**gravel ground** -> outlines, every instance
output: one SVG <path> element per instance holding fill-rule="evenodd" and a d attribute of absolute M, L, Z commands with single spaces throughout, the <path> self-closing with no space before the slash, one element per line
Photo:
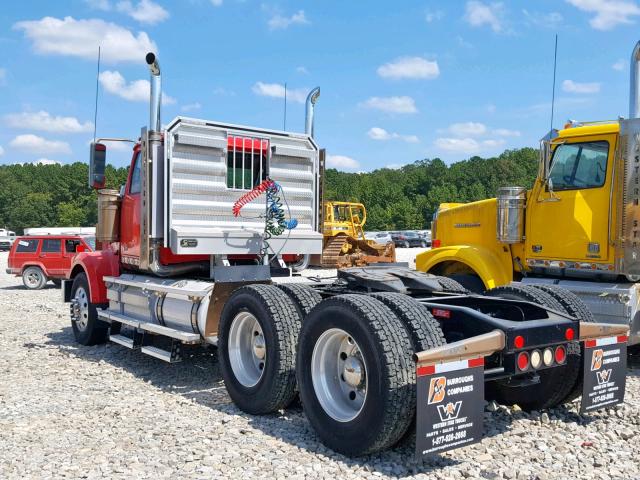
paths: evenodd
<path fill-rule="evenodd" d="M 0 272 L 0 311 L 4 314 L 0 326 L 0 478 L 236 478 L 384 478 L 587 479 L 640 478 L 640 443 L 638 437 L 640 418 L 640 361 L 631 357 L 625 404 L 609 411 L 579 417 L 574 406 L 531 414 L 502 407 L 488 408 L 485 414 L 485 437 L 480 444 L 450 452 L 425 461 L 414 461 L 410 445 L 377 455 L 351 460 L 322 447 L 298 406 L 276 415 L 257 417 L 245 415 L 232 405 L 224 388 L 213 352 L 198 352 L 181 363 L 171 365 L 114 344 L 83 348 L 74 343 L 68 317 L 68 306 L 60 301 L 60 291 L 51 286 L 41 291 L 25 291 L 19 279 Z M 0 271 L 5 272 L 6 252 L 0 255 Z"/>

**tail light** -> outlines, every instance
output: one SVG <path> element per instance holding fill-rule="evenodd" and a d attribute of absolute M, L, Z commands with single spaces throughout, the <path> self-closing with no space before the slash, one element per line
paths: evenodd
<path fill-rule="evenodd" d="M 525 345 L 525 340 L 523 336 L 519 335 L 515 337 L 514 342 L 514 347 L 518 349 L 520 349 L 524 347 Z"/>
<path fill-rule="evenodd" d="M 517 365 L 520 371 L 524 371 L 528 370 L 529 366 L 530 358 L 528 353 L 526 352 L 520 352 L 517 357 Z"/>
<path fill-rule="evenodd" d="M 547 347 L 544 351 L 543 355 L 543 359 L 544 365 L 548 367 L 549 366 L 553 363 L 554 357 L 554 353 L 552 349 Z"/>
<path fill-rule="evenodd" d="M 570 341 L 574 339 L 575 335 L 575 332 L 573 328 L 567 328 L 565 332 L 565 336 L 566 340 Z"/>
<path fill-rule="evenodd" d="M 441 247 L 441 240 L 437 239 L 436 239 L 432 241 L 432 248 L 437 248 Z"/>
<path fill-rule="evenodd" d="M 561 346 L 556 347 L 555 352 L 555 361 L 559 364 L 564 364 L 566 360 L 566 351 L 565 347 L 561 345 Z"/>
<path fill-rule="evenodd" d="M 542 358 L 542 353 L 538 350 L 534 350 L 533 352 L 532 350 L 530 357 L 531 367 L 534 369 L 539 369 L 542 364 L 543 359 Z"/>

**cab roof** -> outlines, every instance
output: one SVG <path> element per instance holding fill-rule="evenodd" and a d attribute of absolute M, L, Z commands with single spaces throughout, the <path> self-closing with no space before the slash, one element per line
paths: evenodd
<path fill-rule="evenodd" d="M 581 136 L 616 133 L 619 133 L 620 126 L 618 121 L 611 121 L 609 122 L 589 122 L 581 123 L 579 122 L 575 124 L 576 126 L 569 127 L 558 131 L 558 138 L 569 138 Z"/>

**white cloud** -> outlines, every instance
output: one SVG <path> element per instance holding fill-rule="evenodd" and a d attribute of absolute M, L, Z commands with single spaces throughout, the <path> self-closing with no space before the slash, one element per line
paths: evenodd
<path fill-rule="evenodd" d="M 268 26 L 270 30 L 285 29 L 292 25 L 302 25 L 311 23 L 307 19 L 305 15 L 304 10 L 300 10 L 288 17 L 277 13 L 272 16 L 268 21 Z"/>
<path fill-rule="evenodd" d="M 299 66 L 296 68 L 296 72 L 300 74 L 308 75 L 309 73 L 309 71 L 303 66 Z"/>
<path fill-rule="evenodd" d="M 135 80 L 128 83 L 122 75 L 117 71 L 111 71 L 107 70 L 99 74 L 99 82 L 108 93 L 118 96 L 126 100 L 131 101 L 149 102 L 150 98 L 150 84 L 148 80 Z M 162 105 L 174 104 L 177 100 L 163 93 L 162 100 Z"/>
<path fill-rule="evenodd" d="M 575 82 L 571 80 L 563 80 L 562 87 L 563 91 L 570 93 L 585 94 L 592 94 L 600 92 L 600 83 L 596 82 L 586 83 L 581 83 Z"/>
<path fill-rule="evenodd" d="M 444 16 L 444 12 L 441 10 L 438 10 L 434 11 L 427 11 L 425 15 L 425 21 L 428 23 L 432 23 L 433 21 L 437 21 L 441 20 Z"/>
<path fill-rule="evenodd" d="M 358 169 L 360 165 L 358 161 L 350 157 L 341 155 L 328 155 L 326 160 L 327 166 L 331 168 L 335 168 L 341 170 L 354 170 Z"/>
<path fill-rule="evenodd" d="M 228 90 L 222 87 L 215 87 L 212 93 L 215 95 L 224 96 L 235 96 L 235 92 L 231 90 Z"/>
<path fill-rule="evenodd" d="M 124 13 L 139 22 L 145 24 L 153 25 L 161 22 L 169 18 L 169 12 L 159 5 L 150 0 L 141 0 L 134 6 L 131 1 L 126 0 L 124 1 L 120 1 L 117 5 L 117 10 L 122 13 Z"/>
<path fill-rule="evenodd" d="M 505 144 L 505 140 L 495 140 L 491 139 L 479 141 L 472 138 L 439 138 L 435 140 L 434 145 L 439 149 L 447 152 L 467 154 L 475 154 L 487 149 L 497 148 Z"/>
<path fill-rule="evenodd" d="M 608 30 L 612 29 L 620 24 L 634 24 L 633 17 L 640 15 L 640 8 L 634 1 L 622 0 L 566 0 L 567 2 L 580 10 L 596 14 L 591 18 L 589 22 L 592 28 L 599 30 Z"/>
<path fill-rule="evenodd" d="M 384 78 L 401 79 L 405 78 L 412 79 L 433 79 L 438 77 L 440 73 L 438 65 L 436 61 L 430 61 L 420 57 L 401 57 L 392 62 L 380 66 L 377 70 L 378 75 Z"/>
<path fill-rule="evenodd" d="M 2 86 L 6 85 L 6 69 L 2 68 L 0 68 L 0 86 Z"/>
<path fill-rule="evenodd" d="M 62 162 L 59 161 L 46 158 L 40 158 L 30 163 L 32 163 L 36 165 L 62 165 Z"/>
<path fill-rule="evenodd" d="M 419 143 L 419 138 L 415 135 L 406 135 L 395 133 L 391 133 L 379 127 L 373 127 L 366 133 L 370 138 L 374 140 L 384 141 L 388 140 L 397 139 L 404 141 L 408 143 Z"/>
<path fill-rule="evenodd" d="M 93 122 L 87 122 L 81 123 L 78 119 L 74 117 L 53 116 L 47 112 L 43 110 L 31 113 L 27 112 L 9 114 L 5 115 L 5 122 L 9 127 L 60 133 L 77 133 L 91 131 L 93 130 Z"/>
<path fill-rule="evenodd" d="M 119 141 L 112 141 L 104 140 L 99 142 L 106 145 L 108 151 L 127 151 L 132 152 L 133 144 L 129 142 Z M 88 146 L 93 142 L 93 137 L 86 142 L 87 146 Z"/>
<path fill-rule="evenodd" d="M 199 102 L 195 102 L 190 104 L 186 104 L 181 107 L 181 111 L 186 112 L 202 109 L 202 106 Z"/>
<path fill-rule="evenodd" d="M 5 152 L 4 148 L 1 145 L 0 147 L 0 156 L 3 156 Z"/>
<path fill-rule="evenodd" d="M 359 105 L 368 108 L 380 110 L 389 113 L 415 113 L 418 111 L 415 105 L 415 102 L 413 98 L 408 96 L 394 96 L 390 97 L 372 97 Z"/>
<path fill-rule="evenodd" d="M 504 137 L 518 137 L 522 136 L 520 131 L 501 128 L 493 130 L 493 134 Z"/>
<path fill-rule="evenodd" d="M 22 135 L 19 135 L 12 140 L 9 144 L 12 148 L 30 153 L 43 154 L 58 153 L 67 154 L 71 153 L 71 149 L 68 143 L 62 141 L 52 140 L 48 140 L 32 134 L 26 134 Z"/>
<path fill-rule="evenodd" d="M 626 68 L 627 64 L 626 60 L 622 59 L 617 60 L 612 66 L 613 69 L 618 71 L 622 71 Z"/>
<path fill-rule="evenodd" d="M 95 61 L 99 44 L 101 48 L 102 60 L 109 63 L 126 62 L 141 62 L 147 52 L 157 50 L 156 44 L 152 42 L 145 32 L 140 32 L 136 35 L 124 27 L 98 19 L 77 20 L 72 17 L 61 19 L 50 17 L 45 17 L 40 20 L 18 22 L 13 25 L 15 29 L 23 31 L 25 36 L 32 41 L 32 46 L 36 53 L 73 56 Z"/>
<path fill-rule="evenodd" d="M 484 135 L 487 131 L 487 128 L 484 124 L 475 122 L 461 122 L 452 124 L 448 127 L 447 131 L 457 137 L 478 136 Z"/>
<path fill-rule="evenodd" d="M 556 12 L 545 13 L 533 12 L 523 9 L 522 11 L 524 16 L 528 21 L 529 23 L 539 27 L 553 28 L 557 28 L 563 21 L 563 17 L 560 13 Z"/>
<path fill-rule="evenodd" d="M 210 0 L 212 5 L 215 7 L 219 7 L 223 5 L 223 0 Z"/>
<path fill-rule="evenodd" d="M 252 87 L 252 91 L 257 95 L 278 98 L 285 98 L 285 89 L 284 85 L 273 83 L 268 83 L 258 82 Z M 287 100 L 291 100 L 300 103 L 304 103 L 307 95 L 307 91 L 303 89 L 292 89 L 286 88 L 286 94 Z"/>
<path fill-rule="evenodd" d="M 485 25 L 489 25 L 494 32 L 501 32 L 504 27 L 501 19 L 503 10 L 503 3 L 498 3 L 486 4 L 482 2 L 473 0 L 466 3 L 466 9 L 464 18 L 471 26 L 478 27 Z"/>

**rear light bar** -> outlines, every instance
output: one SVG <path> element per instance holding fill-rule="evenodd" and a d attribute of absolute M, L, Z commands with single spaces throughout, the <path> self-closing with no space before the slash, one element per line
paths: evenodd
<path fill-rule="evenodd" d="M 547 347 L 542 350 L 538 349 L 534 349 L 529 351 L 522 351 L 516 354 L 516 363 L 517 371 L 523 372 L 534 371 L 543 368 L 566 364 L 567 355 L 567 349 L 565 345 L 559 345 L 555 347 Z"/>

